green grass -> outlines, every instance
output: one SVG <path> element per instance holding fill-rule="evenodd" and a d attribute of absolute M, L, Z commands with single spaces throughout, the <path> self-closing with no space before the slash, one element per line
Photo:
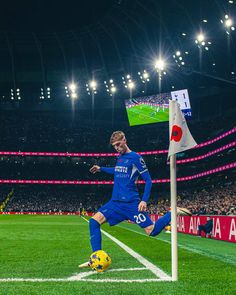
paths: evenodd
<path fill-rule="evenodd" d="M 76 216 L 47 216 L 1 215 L 0 220 L 0 278 L 67 278 L 88 270 L 79 270 L 77 266 L 88 259 L 90 252 L 88 229 L 88 222 Z M 0 295 L 18 294 L 124 294 L 162 294 L 236 294 L 236 244 L 208 239 L 200 239 L 190 235 L 178 234 L 179 250 L 179 282 L 116 283 L 71 281 L 65 282 L 0 282 Z M 133 224 L 122 223 L 118 226 L 110 227 L 104 224 L 103 229 L 167 273 L 171 273 L 170 235 L 163 233 L 156 238 L 147 237 L 140 228 Z M 112 256 L 112 264 L 110 270 L 122 268 L 139 268 L 144 266 L 107 237 L 103 235 L 103 248 Z M 151 279 L 155 277 L 153 273 L 147 270 L 119 271 L 110 271 L 100 274 L 95 273 L 89 278 L 94 280 L 113 279 Z"/>
<path fill-rule="evenodd" d="M 163 113 L 161 106 L 159 112 L 156 112 L 157 107 L 155 107 L 147 105 L 137 105 L 127 109 L 127 112 L 130 125 L 133 126 L 143 124 L 147 124 L 161 122 L 165 122 L 169 120 L 169 109 L 165 109 Z"/>

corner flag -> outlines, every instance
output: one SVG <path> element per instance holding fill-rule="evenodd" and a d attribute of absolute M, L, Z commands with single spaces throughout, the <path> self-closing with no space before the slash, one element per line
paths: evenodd
<path fill-rule="evenodd" d="M 177 101 L 171 101 L 173 109 L 172 114 L 172 118 L 170 118 L 170 142 L 169 147 L 168 158 L 172 155 L 192 148 L 193 147 L 197 145 L 197 144 L 193 138 L 189 130 L 184 116 L 180 109 L 179 105 L 178 105 Z"/>
<path fill-rule="evenodd" d="M 189 149 L 197 145 L 190 132 L 183 114 L 182 113 L 177 102 L 178 101 L 169 100 L 169 126 L 170 142 L 169 146 L 168 159 L 170 156 L 170 183 L 171 205 L 171 236 L 172 270 L 172 281 L 178 281 L 178 259 L 177 236 L 177 191 L 176 168 L 176 153 L 184 151 Z"/>

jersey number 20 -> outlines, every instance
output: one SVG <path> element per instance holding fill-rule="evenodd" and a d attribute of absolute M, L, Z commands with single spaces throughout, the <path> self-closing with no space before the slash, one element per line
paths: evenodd
<path fill-rule="evenodd" d="M 136 224 L 140 224 L 142 222 L 146 221 L 146 216 L 144 214 L 140 213 L 141 214 L 135 215 L 134 216 L 136 223 Z"/>

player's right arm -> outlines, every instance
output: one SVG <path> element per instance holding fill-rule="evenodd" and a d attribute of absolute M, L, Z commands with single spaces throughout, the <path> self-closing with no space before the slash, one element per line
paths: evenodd
<path fill-rule="evenodd" d="M 91 167 L 89 171 L 94 174 L 98 172 L 105 172 L 109 174 L 114 174 L 115 168 L 116 167 L 101 167 L 97 165 L 95 165 Z"/>

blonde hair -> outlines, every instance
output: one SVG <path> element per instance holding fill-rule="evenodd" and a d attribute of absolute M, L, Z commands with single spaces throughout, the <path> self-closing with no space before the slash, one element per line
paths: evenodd
<path fill-rule="evenodd" d="M 114 143 L 114 142 L 122 140 L 122 139 L 126 137 L 125 136 L 124 132 L 120 131 L 117 131 L 113 132 L 110 138 L 110 144 Z"/>

